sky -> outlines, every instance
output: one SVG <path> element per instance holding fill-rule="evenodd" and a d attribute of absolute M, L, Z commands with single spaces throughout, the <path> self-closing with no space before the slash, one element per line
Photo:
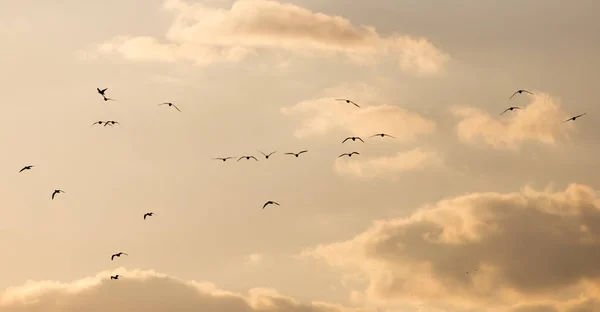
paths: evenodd
<path fill-rule="evenodd" d="M 567 312 L 600 311 L 600 202 L 595 164 L 600 155 L 597 100 L 600 1 L 518 0 L 419 0 L 126 0 L 45 2 L 26 0 L 0 2 L 2 51 L 0 59 L 3 111 L 1 118 L 0 207 L 0 312 L 67 311 L 111 311 L 336 312 L 468 312 Z M 221 161 L 214 157 L 253 155 L 259 160 Z M 119 126 L 91 126 L 95 121 L 118 120 Z M 95 88 L 108 88 L 105 95 L 117 101 L 103 101 Z M 348 136 L 360 136 L 364 141 L 341 142 Z M 361 106 L 356 107 L 335 98 L 349 98 Z M 297 158 L 284 153 L 309 150 Z M 269 199 L 281 204 L 261 209 Z M 181 111 L 159 104 L 172 101 Z M 395 137 L 369 137 L 382 131 Z M 361 154 L 339 158 L 340 154 L 355 151 Z M 522 109 L 500 114 L 511 105 Z M 561 123 L 568 118 L 585 113 L 575 121 Z M 55 188 L 66 192 L 50 199 Z M 118 251 L 129 255 L 109 260 Z M 277 152 L 267 159 L 258 152 Z M 510 95 L 522 88 L 532 93 Z M 26 164 L 35 167 L 19 173 Z"/>

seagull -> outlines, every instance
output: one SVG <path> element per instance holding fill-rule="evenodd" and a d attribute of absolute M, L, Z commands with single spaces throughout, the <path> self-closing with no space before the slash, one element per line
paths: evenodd
<path fill-rule="evenodd" d="M 513 94 L 509 99 L 512 99 L 518 92 L 518 94 L 522 94 L 524 92 L 528 93 L 532 95 L 534 94 L 526 90 L 522 89 L 520 90 L 519 90 L 514 93 Z"/>
<path fill-rule="evenodd" d="M 100 125 L 106 122 L 104 121 L 97 121 L 91 125 L 91 127 L 97 124 L 101 124 Z"/>
<path fill-rule="evenodd" d="M 147 218 L 145 217 L 152 216 L 153 216 L 153 212 L 148 212 L 150 213 L 145 213 L 143 216 L 144 220 Z"/>
<path fill-rule="evenodd" d="M 54 190 L 54 192 L 52 194 L 52 200 L 53 200 L 56 194 L 61 193 L 65 193 L 64 191 L 60 190 L 56 189 L 58 190 Z"/>
<path fill-rule="evenodd" d="M 241 156 L 238 160 L 238 162 L 242 159 L 246 158 L 244 159 L 249 160 L 251 158 L 257 161 L 259 160 L 257 159 L 253 156 Z"/>
<path fill-rule="evenodd" d="M 273 154 L 277 152 L 275 151 L 274 151 L 268 154 L 266 154 L 259 150 L 256 151 L 258 151 L 266 157 L 266 159 L 270 159 L 268 158 Z"/>
<path fill-rule="evenodd" d="M 169 102 L 165 102 L 165 103 L 158 104 L 159 106 L 164 105 L 172 106 L 173 107 L 179 111 L 181 112 L 181 110 L 175 105 Z"/>
<path fill-rule="evenodd" d="M 103 96 L 104 101 L 107 101 L 111 100 L 112 101 L 117 101 L 115 99 L 109 98 L 107 98 L 103 93 L 102 97 Z"/>
<path fill-rule="evenodd" d="M 379 136 L 383 138 L 383 137 L 387 136 L 392 138 L 396 138 L 395 137 L 384 133 L 377 133 L 379 134 L 372 135 L 371 138 L 374 137 Z"/>
<path fill-rule="evenodd" d="M 114 257 L 120 257 L 122 255 L 127 255 L 128 257 L 128 254 L 122 252 L 118 252 L 120 253 L 114 254 L 111 256 L 111 261 L 114 260 Z"/>
<path fill-rule="evenodd" d="M 279 206 L 280 206 L 280 204 L 276 202 L 272 201 L 269 201 L 264 204 L 262 209 L 263 209 L 268 205 L 273 204 Z"/>
<path fill-rule="evenodd" d="M 499 114 L 502 115 L 508 111 L 512 111 L 516 109 L 523 109 L 520 107 L 511 107 L 507 108 L 503 113 Z"/>
<path fill-rule="evenodd" d="M 352 157 L 353 154 L 359 155 L 361 154 L 357 152 L 354 152 L 350 153 L 346 153 L 342 154 L 339 156 L 337 157 L 339 158 L 345 156 Z"/>
<path fill-rule="evenodd" d="M 295 157 L 299 157 L 299 155 L 303 153 L 308 152 L 308 150 L 305 150 L 301 151 L 297 153 L 285 153 L 285 155 L 294 155 Z"/>
<path fill-rule="evenodd" d="M 360 106 L 354 102 L 350 100 L 346 99 L 334 99 L 337 101 L 345 101 L 346 103 L 350 103 L 355 105 L 355 106 L 360 108 Z"/>
<path fill-rule="evenodd" d="M 115 121 L 106 121 L 104 124 L 104 126 L 107 126 L 109 124 L 112 126 L 116 124 L 119 124 L 121 126 L 119 122 Z"/>
<path fill-rule="evenodd" d="M 34 167 L 33 165 L 29 165 L 24 167 L 19 171 L 19 173 L 25 170 L 29 170 L 33 169 L 31 168 Z"/>
<path fill-rule="evenodd" d="M 226 160 L 231 159 L 236 157 L 218 157 L 216 158 L 212 158 L 216 160 L 221 160 L 225 162 Z"/>
<path fill-rule="evenodd" d="M 101 89 L 97 88 L 98 93 L 102 95 L 103 97 L 104 95 L 104 94 L 107 89 L 108 88 Z"/>
<path fill-rule="evenodd" d="M 575 121 L 578 118 L 584 115 L 586 115 L 586 113 L 585 113 L 578 115 L 570 118 L 562 122 L 564 123 L 573 120 L 571 121 Z"/>
<path fill-rule="evenodd" d="M 109 278 L 112 280 L 115 279 L 113 280 L 118 280 L 121 276 L 117 274 L 118 275 L 112 276 Z"/>
<path fill-rule="evenodd" d="M 344 143 L 348 140 L 350 140 L 354 141 L 358 139 L 359 140 L 364 143 L 364 141 L 359 137 L 349 137 L 345 139 L 341 142 Z"/>

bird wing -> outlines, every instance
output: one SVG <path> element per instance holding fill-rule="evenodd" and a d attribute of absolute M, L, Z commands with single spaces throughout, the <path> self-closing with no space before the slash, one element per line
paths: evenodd
<path fill-rule="evenodd" d="M 334 99 L 337 101 L 348 101 L 345 99 Z"/>
<path fill-rule="evenodd" d="M 236 161 L 240 162 L 239 161 L 245 157 L 246 156 L 242 156 Z"/>
<path fill-rule="evenodd" d="M 297 154 L 300 154 L 308 152 L 308 150 L 304 150 L 302 151 L 301 151 Z"/>
<path fill-rule="evenodd" d="M 356 138 L 358 139 L 362 142 L 364 143 L 364 140 L 362 138 L 358 137 Z"/>
<path fill-rule="evenodd" d="M 587 113 L 583 113 L 583 114 L 578 115 L 572 118 L 577 118 L 582 116 L 586 114 Z"/>
<path fill-rule="evenodd" d="M 386 134 L 383 135 L 386 136 L 393 138 L 397 138 L 396 137 Z"/>
<path fill-rule="evenodd" d="M 346 155 L 350 155 L 347 153 L 345 153 L 340 155 L 339 154 L 338 158 L 342 157 Z"/>
<path fill-rule="evenodd" d="M 520 91 L 517 91 L 513 93 L 509 99 L 512 99 L 514 96 L 515 95 Z"/>
<path fill-rule="evenodd" d="M 57 193 L 55 190 L 52 195 L 52 201 L 54 198 L 56 193 Z"/>
<path fill-rule="evenodd" d="M 371 136 L 370 137 L 370 138 L 382 135 L 380 134 L 375 134 Z"/>
<path fill-rule="evenodd" d="M 526 90 L 522 90 L 522 91 L 530 94 L 533 95 L 533 93 L 531 92 Z"/>
<path fill-rule="evenodd" d="M 266 202 L 263 206 L 262 209 L 264 209 L 269 203 L 270 205 L 270 202 Z"/>
<path fill-rule="evenodd" d="M 113 254 L 111 257 L 111 261 L 115 259 L 113 258 L 117 255 Z"/>
<path fill-rule="evenodd" d="M 124 253 L 120 253 L 123 255 L 129 256 L 127 255 L 129 254 Z"/>
<path fill-rule="evenodd" d="M 252 158 L 257 161 L 259 160 L 256 158 L 257 157 L 252 156 L 249 157 Z"/>
<path fill-rule="evenodd" d="M 349 102 L 360 108 L 360 106 L 356 103 L 352 101 Z"/>
<path fill-rule="evenodd" d="M 284 154 L 286 155 L 295 155 L 295 153 L 288 152 L 286 153 Z"/>
<path fill-rule="evenodd" d="M 349 137 L 345 139 L 341 142 L 344 143 L 348 140 L 352 138 Z"/>
<path fill-rule="evenodd" d="M 27 169 L 26 168 L 25 166 L 24 168 L 22 168 L 19 172 L 19 173 Z"/>
<path fill-rule="evenodd" d="M 359 155 L 361 154 L 357 152 L 353 152 L 350 154 L 355 154 Z"/>
<path fill-rule="evenodd" d="M 162 104 L 158 104 L 158 106 L 164 105 L 168 105 L 170 103 L 160 103 Z"/>
<path fill-rule="evenodd" d="M 274 204 L 280 206 L 280 204 L 276 202 L 271 202 Z"/>
<path fill-rule="evenodd" d="M 180 112 L 182 111 L 176 106 L 177 105 L 172 104 L 172 106 Z"/>
<path fill-rule="evenodd" d="M 266 156 L 271 156 L 273 154 L 277 152 L 275 151 L 272 152 Z"/>
<path fill-rule="evenodd" d="M 499 115 L 502 115 L 507 112 L 510 108 L 506 108 L 508 109 L 504 109 L 506 110 L 504 111 Z"/>
<path fill-rule="evenodd" d="M 258 151 L 266 157 L 267 155 L 261 151 L 257 149 L 257 151 Z"/>

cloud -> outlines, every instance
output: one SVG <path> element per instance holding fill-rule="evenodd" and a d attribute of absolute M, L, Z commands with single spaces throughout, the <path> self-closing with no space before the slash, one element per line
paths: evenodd
<path fill-rule="evenodd" d="M 280 110 L 284 115 L 301 117 L 302 121 L 295 133 L 295 137 L 302 138 L 325 135 L 334 130 L 341 130 L 347 133 L 362 136 L 369 136 L 381 132 L 396 136 L 396 141 L 407 142 L 414 142 L 418 136 L 435 132 L 436 126 L 434 121 L 425 118 L 416 113 L 408 111 L 400 107 L 387 104 L 371 104 L 383 101 L 378 88 L 362 84 L 360 85 L 344 85 L 324 90 L 321 95 L 313 99 L 300 102 L 290 107 L 284 107 Z M 356 107 L 343 101 L 334 100 L 341 97 L 347 97 L 358 103 L 362 108 Z"/>
<path fill-rule="evenodd" d="M 542 301 L 562 311 L 582 311 L 575 308 L 585 303 L 589 306 L 598 301 L 600 273 L 600 201 L 593 189 L 586 185 L 572 184 L 563 191 L 554 192 L 550 189 L 537 191 L 527 187 L 516 193 L 477 193 L 451 198 L 423 208 L 408 217 L 374 222 L 371 228 L 347 241 L 319 246 L 306 251 L 302 255 L 326 260 L 330 265 L 363 274 L 367 297 L 374 302 L 393 304 L 427 302 L 433 305 L 445 306 L 452 311 L 474 308 L 496 308 L 500 311 L 509 311 L 513 308 Z"/>
<path fill-rule="evenodd" d="M 387 178 L 396 176 L 400 173 L 412 170 L 419 170 L 431 166 L 439 165 L 441 161 L 438 155 L 435 151 L 427 151 L 421 148 L 415 148 L 409 151 L 399 152 L 392 156 L 387 156 L 371 157 L 361 155 L 357 157 L 347 158 L 337 158 L 334 164 L 334 168 L 337 173 L 344 175 L 356 176 L 362 178 L 371 178 L 380 177 Z"/>
<path fill-rule="evenodd" d="M 165 2 L 164 8 L 177 12 L 175 18 L 166 35 L 166 43 L 149 36 L 118 36 L 99 45 L 101 53 L 116 53 L 133 60 L 148 61 L 152 60 L 170 62 L 181 60 L 193 61 L 200 66 L 218 62 L 236 62 L 259 50 L 283 50 L 305 56 L 329 55 L 344 54 L 352 60 L 362 63 L 374 63 L 385 56 L 391 57 L 405 70 L 420 74 L 433 74 L 442 70 L 449 57 L 438 49 L 426 39 L 397 34 L 386 36 L 380 34 L 371 26 L 356 27 L 343 17 L 317 13 L 295 5 L 271 0 L 239 0 L 233 3 L 229 9 L 208 7 L 202 4 L 189 4 L 181 0 L 170 0 Z"/>
<path fill-rule="evenodd" d="M 573 125 L 569 123 L 563 124 L 562 122 L 571 116 L 561 109 L 559 104 L 547 94 L 536 92 L 534 96 L 527 95 L 532 99 L 530 103 L 522 109 L 507 112 L 501 116 L 491 116 L 478 108 L 466 107 L 452 108 L 451 112 L 461 119 L 456 128 L 458 137 L 464 143 L 473 144 L 482 142 L 494 148 L 516 150 L 527 141 L 537 142 L 552 146 L 556 144 L 558 139 L 567 137 L 567 132 L 573 130 Z"/>
<path fill-rule="evenodd" d="M 118 273 L 125 276 L 116 281 L 107 278 L 115 272 L 102 272 L 95 276 L 67 283 L 47 281 L 35 282 L 30 281 L 23 286 L 10 288 L 0 293 L 0 312 L 47 311 L 75 312 L 86 311 L 90 312 L 99 311 L 127 312 L 131 311 L 180 312 L 204 311 L 243 312 L 279 311 L 284 312 L 359 312 L 364 310 L 352 309 L 337 305 L 319 302 L 300 304 L 291 298 L 283 296 L 273 289 L 254 288 L 249 291 L 247 296 L 221 290 L 212 284 L 184 280 L 151 271 L 118 269 Z"/>
<path fill-rule="evenodd" d="M 263 258 L 263 254 L 257 253 L 253 253 L 247 256 L 246 264 L 252 265 L 256 265 L 262 262 Z"/>

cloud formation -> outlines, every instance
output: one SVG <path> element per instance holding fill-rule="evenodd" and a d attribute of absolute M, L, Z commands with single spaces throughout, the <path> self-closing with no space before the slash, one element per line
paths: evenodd
<path fill-rule="evenodd" d="M 537 191 L 527 187 L 517 193 L 477 193 L 444 200 L 420 210 L 409 217 L 375 222 L 371 228 L 348 241 L 318 246 L 305 252 L 304 255 L 324 259 L 331 265 L 363 274 L 368 285 L 366 292 L 371 301 L 384 303 L 423 302 L 444 306 L 453 311 L 472 308 L 495 308 L 499 311 L 560 311 L 597 311 L 598 288 L 597 283 L 600 278 L 600 202 L 592 187 L 572 183 L 563 192 Z M 580 309 L 581 305 L 597 307 Z"/>
<path fill-rule="evenodd" d="M 176 16 L 166 35 L 166 42 L 147 36 L 118 36 L 99 45 L 100 53 L 117 53 L 128 59 L 146 61 L 152 60 L 170 62 L 181 60 L 191 61 L 199 65 L 205 65 L 218 62 L 236 62 L 260 50 L 283 50 L 305 56 L 330 55 L 342 54 L 357 62 L 364 63 L 375 63 L 384 56 L 394 59 L 402 69 L 419 74 L 432 74 L 441 71 L 450 57 L 439 50 L 426 39 L 397 34 L 386 36 L 380 34 L 371 26 L 356 27 L 343 17 L 317 13 L 295 5 L 272 0 L 238 0 L 228 9 L 208 7 L 200 3 L 192 4 L 179 0 L 167 0 L 164 5 L 166 9 L 176 11 Z"/>
<path fill-rule="evenodd" d="M 507 112 L 501 116 L 493 116 L 477 108 L 469 107 L 460 107 L 451 109 L 452 113 L 460 119 L 456 129 L 458 137 L 462 142 L 469 144 L 483 143 L 494 148 L 516 150 L 526 141 L 537 142 L 551 146 L 555 145 L 560 138 L 567 138 L 567 133 L 573 129 L 573 125 L 569 123 L 561 123 L 571 116 L 562 109 L 559 103 L 546 94 L 535 92 L 535 95 L 527 95 L 532 101 L 521 109 Z"/>

